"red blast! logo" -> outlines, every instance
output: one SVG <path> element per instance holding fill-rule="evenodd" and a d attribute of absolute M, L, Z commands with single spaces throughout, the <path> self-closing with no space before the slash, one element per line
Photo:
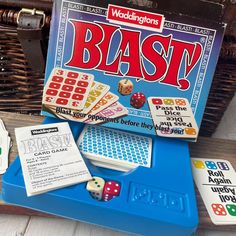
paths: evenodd
<path fill-rule="evenodd" d="M 104 71 L 106 73 L 120 76 L 124 76 L 120 69 L 122 63 L 128 64 L 128 70 L 125 74 L 126 77 L 132 77 L 142 79 L 148 82 L 157 82 L 168 85 L 177 87 L 178 89 L 185 90 L 189 89 L 190 83 L 187 77 L 196 65 L 201 57 L 202 51 L 202 46 L 199 42 L 191 43 L 173 39 L 172 35 L 165 36 L 157 34 L 152 34 L 148 36 L 140 43 L 141 32 L 139 31 L 124 29 L 118 26 L 102 23 L 93 23 L 84 21 L 70 20 L 70 22 L 73 26 L 74 30 L 74 42 L 73 42 L 71 59 L 66 65 L 71 67 L 75 67 L 88 70 L 93 69 Z M 110 50 L 117 50 L 111 63 L 108 63 L 109 51 Z M 115 33 L 120 35 L 120 43 L 115 45 L 112 40 Z M 154 73 L 149 73 L 145 67 L 146 63 L 150 63 L 154 69 Z M 184 65 L 184 76 L 180 77 L 179 72 L 182 65 Z M 157 51 L 154 46 L 157 44 L 161 50 Z"/>

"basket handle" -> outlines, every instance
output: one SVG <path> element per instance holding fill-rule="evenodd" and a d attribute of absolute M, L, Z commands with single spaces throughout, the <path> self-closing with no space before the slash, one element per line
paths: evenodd
<path fill-rule="evenodd" d="M 36 8 L 42 10 L 46 12 L 51 12 L 53 4 L 53 2 L 48 0 L 49 1 L 39 1 L 21 0 L 0 0 L 0 5 L 3 6 L 14 8 L 28 8 L 32 9 Z"/>
<path fill-rule="evenodd" d="M 32 70 L 39 73 L 43 74 L 45 67 L 45 57 L 43 49 L 45 46 L 43 45 L 44 41 L 43 32 L 43 27 L 45 23 L 45 15 L 43 11 L 38 11 L 35 9 L 31 10 L 27 9 L 22 9 L 22 10 L 18 15 L 17 21 L 18 25 L 17 29 L 18 37 L 18 38 L 20 42 L 26 58 Z"/>

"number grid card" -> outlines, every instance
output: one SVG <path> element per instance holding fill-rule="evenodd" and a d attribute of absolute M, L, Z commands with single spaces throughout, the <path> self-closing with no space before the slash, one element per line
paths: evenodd
<path fill-rule="evenodd" d="M 152 151 L 152 139 L 147 137 L 127 133 L 98 126 L 87 125 L 82 132 L 77 142 L 79 149 L 85 157 L 91 160 L 94 164 L 98 165 L 100 161 L 100 166 L 113 168 L 116 169 L 125 170 L 127 171 L 135 168 L 141 166 L 149 168 L 151 167 Z"/>
<path fill-rule="evenodd" d="M 128 115 L 128 110 L 118 102 L 119 98 L 116 94 L 109 92 L 111 86 L 94 80 L 94 76 L 89 74 L 79 72 L 60 68 L 55 68 L 52 72 L 44 88 L 43 103 L 43 109 L 49 113 L 54 115 L 59 118 L 73 121 L 89 123 L 105 123 L 110 121 L 110 119 L 116 119 Z M 101 118 L 96 120 L 95 115 Z"/>
<path fill-rule="evenodd" d="M 103 110 L 99 112 L 94 116 L 90 116 L 92 117 L 84 122 L 86 123 L 89 124 L 100 124 L 106 122 L 113 121 L 118 118 L 128 115 L 128 111 L 121 103 L 117 102 L 116 102 L 111 105 Z"/>
<path fill-rule="evenodd" d="M 52 72 L 50 77 L 45 86 L 44 91 L 43 100 L 43 104 L 48 105 L 62 107 L 68 107 L 68 108 L 81 110 L 84 106 L 89 94 L 92 85 L 94 80 L 94 76 L 92 75 L 79 72 L 74 72 L 66 70 L 55 68 Z"/>
<path fill-rule="evenodd" d="M 208 212 L 212 221 L 216 225 L 231 225 L 236 224 L 236 174 L 230 162 L 225 160 L 215 159 L 200 159 L 192 158 L 192 166 L 194 179 L 202 198 Z"/>
<path fill-rule="evenodd" d="M 25 183 L 27 196 L 32 196 L 50 191 L 90 180 L 92 178 L 80 153 L 76 145 L 68 123 L 64 122 L 65 123 L 58 123 L 28 127 L 19 128 L 15 129 L 16 139 Z"/>

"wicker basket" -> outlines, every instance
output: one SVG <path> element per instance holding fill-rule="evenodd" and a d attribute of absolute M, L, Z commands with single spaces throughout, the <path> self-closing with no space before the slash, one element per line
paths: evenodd
<path fill-rule="evenodd" d="M 47 13 L 45 29 L 49 29 L 50 21 L 50 10 L 53 2 L 49 0 L 34 2 L 26 0 L 21 1 L 7 0 L 0 0 L 0 111 L 18 112 L 22 113 L 39 115 L 41 108 L 41 99 L 43 86 L 44 74 L 33 72 L 29 66 L 17 37 L 16 22 L 19 11 L 23 6 L 30 8 L 36 7 L 43 10 Z M 236 5 L 233 0 L 211 0 L 225 5 L 224 18 L 228 26 L 221 53 L 215 76 L 206 107 L 205 114 L 203 120 L 200 134 L 204 136 L 210 136 L 215 130 L 221 119 L 223 114 L 234 95 L 236 90 Z M 149 7 L 156 7 L 156 1 L 132 0 L 127 0 L 131 4 L 136 4 L 140 6 L 145 5 Z"/>

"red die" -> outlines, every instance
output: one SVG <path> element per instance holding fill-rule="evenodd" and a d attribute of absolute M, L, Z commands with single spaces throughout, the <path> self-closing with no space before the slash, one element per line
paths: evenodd
<path fill-rule="evenodd" d="M 136 92 L 138 93 L 133 94 L 131 97 L 130 103 L 133 107 L 138 109 L 143 107 L 146 101 L 146 98 L 144 94 L 140 92 Z"/>
<path fill-rule="evenodd" d="M 103 194 L 102 199 L 105 201 L 109 201 L 120 194 L 120 186 L 117 182 L 113 181 L 109 181 L 107 182 L 106 182 L 103 190 Z"/>

